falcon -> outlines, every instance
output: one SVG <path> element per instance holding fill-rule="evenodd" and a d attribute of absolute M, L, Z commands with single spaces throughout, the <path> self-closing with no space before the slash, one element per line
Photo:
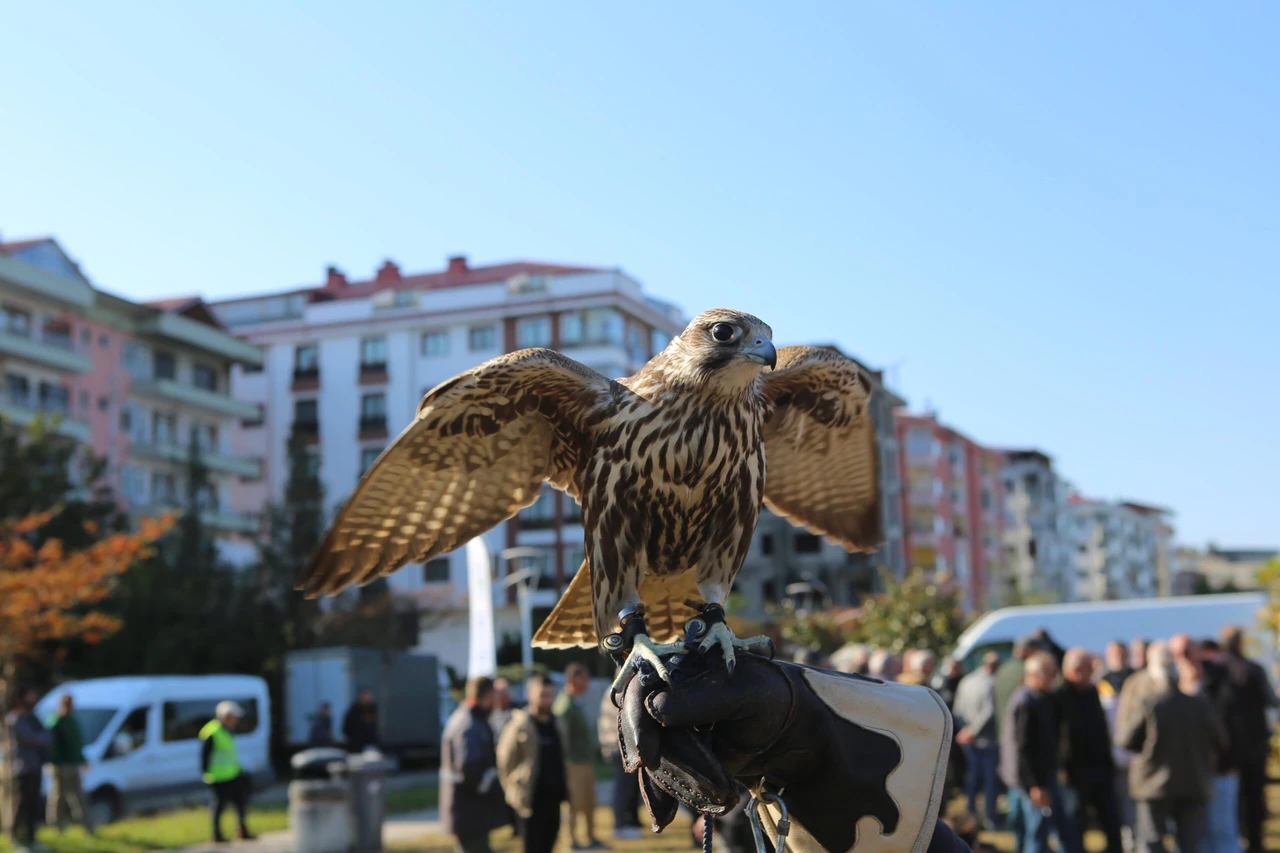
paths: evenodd
<path fill-rule="evenodd" d="M 614 381 L 550 349 L 526 349 L 495 358 L 442 383 L 424 396 L 415 419 L 369 468 L 305 568 L 297 586 L 311 595 L 332 594 L 455 549 L 536 501 L 545 482 L 569 494 L 582 505 L 586 558 L 532 643 L 545 649 L 602 645 L 626 613 L 645 616 L 618 684 L 642 657 L 667 679 L 662 657 L 685 649 L 680 637 L 686 620 L 724 603 L 747 554 L 761 506 L 855 551 L 871 551 L 881 543 L 877 448 L 868 406 L 872 385 L 857 363 L 831 350 L 800 346 L 774 348 L 771 328 L 752 314 L 717 308 L 700 314 L 634 376 Z M 720 618 L 706 632 L 701 651 L 719 647 L 731 670 L 736 649 L 755 645 L 765 638 L 739 640 Z"/>

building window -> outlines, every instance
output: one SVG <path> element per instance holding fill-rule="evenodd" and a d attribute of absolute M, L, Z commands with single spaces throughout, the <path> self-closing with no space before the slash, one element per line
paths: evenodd
<path fill-rule="evenodd" d="M 417 291 L 413 290 L 400 290 L 395 292 L 394 303 L 395 307 L 411 307 L 417 304 Z"/>
<path fill-rule="evenodd" d="M 81 346 L 87 349 L 91 344 L 92 338 L 92 334 L 89 328 L 85 327 L 81 328 L 80 336 Z"/>
<path fill-rule="evenodd" d="M 565 523 L 580 523 L 582 519 L 582 506 L 578 502 L 568 495 L 564 495 L 561 499 L 562 503 L 562 518 Z"/>
<path fill-rule="evenodd" d="M 448 583 L 450 580 L 450 562 L 448 556 L 443 556 L 432 559 L 423 565 L 423 579 L 425 583 Z"/>
<path fill-rule="evenodd" d="M 30 406 L 30 383 L 27 377 L 14 374 L 6 374 L 6 391 L 8 404 L 25 408 Z"/>
<path fill-rule="evenodd" d="M 314 343 L 296 346 L 295 352 L 294 379 L 317 379 L 319 374 L 318 355 L 318 348 Z"/>
<path fill-rule="evenodd" d="M 70 391 L 66 386 L 45 382 L 40 382 L 38 391 L 39 397 L 39 409 L 65 416 L 70 414 Z"/>
<path fill-rule="evenodd" d="M 10 306 L 0 306 L 0 330 L 19 337 L 31 337 L 31 314 L 27 311 Z"/>
<path fill-rule="evenodd" d="M 521 511 L 519 516 L 521 528 L 538 528 L 552 526 L 555 518 L 554 499 L 554 491 L 544 485 L 535 503 Z"/>
<path fill-rule="evenodd" d="M 152 437 L 153 443 L 163 445 L 172 445 L 176 443 L 177 424 L 175 415 L 158 413 L 153 413 L 152 424 Z"/>
<path fill-rule="evenodd" d="M 89 413 L 91 396 L 87 389 L 81 389 L 78 394 L 79 408 L 80 413 L 83 415 Z"/>
<path fill-rule="evenodd" d="M 494 326 L 489 325 L 470 328 L 468 336 L 469 340 L 469 350 L 474 351 L 489 351 L 496 348 L 496 330 Z"/>
<path fill-rule="evenodd" d="M 560 343 L 562 347 L 574 347 L 583 343 L 585 334 L 583 315 L 579 312 L 568 312 L 561 315 L 560 320 Z"/>
<path fill-rule="evenodd" d="M 257 411 L 256 415 L 249 419 L 242 420 L 241 423 L 242 428 L 257 428 L 263 426 L 265 419 L 265 404 L 261 403 L 256 403 Z"/>
<path fill-rule="evenodd" d="M 99 337 L 99 344 L 100 348 L 104 350 L 109 349 L 110 341 L 109 335 L 106 333 L 101 333 Z"/>
<path fill-rule="evenodd" d="M 108 397 L 104 396 L 100 396 L 98 399 L 98 408 L 101 413 L 106 413 L 109 411 L 110 401 Z"/>
<path fill-rule="evenodd" d="M 624 341 L 624 323 L 622 315 L 616 309 L 589 309 L 585 314 L 586 337 L 588 343 L 618 346 L 622 345 Z"/>
<path fill-rule="evenodd" d="M 551 343 L 551 330 L 549 317 L 531 317 L 518 320 L 517 325 L 517 348 L 548 347 Z"/>
<path fill-rule="evenodd" d="M 627 348 L 629 357 L 634 361 L 645 361 L 650 357 L 646 349 L 646 337 L 644 333 L 644 329 L 633 321 L 627 332 Z"/>
<path fill-rule="evenodd" d="M 447 356 L 449 352 L 449 332 L 445 330 L 435 330 L 423 333 L 421 341 L 421 354 L 426 357 L 440 357 Z"/>
<path fill-rule="evenodd" d="M 929 431 L 921 429 L 909 429 L 906 435 L 906 453 L 909 458 L 925 458 L 931 455 L 933 447 L 932 437 Z"/>
<path fill-rule="evenodd" d="M 656 354 L 664 349 L 672 339 L 671 335 L 660 329 L 653 329 L 650 334 L 650 345 L 652 353 Z"/>
<path fill-rule="evenodd" d="M 206 364 L 197 363 L 193 365 L 193 384 L 197 387 L 206 390 L 214 392 L 218 391 L 218 372 L 216 368 Z"/>
<path fill-rule="evenodd" d="M 165 379 L 172 380 L 176 378 L 176 361 L 175 357 L 172 353 L 164 351 L 155 351 L 153 361 L 153 374 L 155 379 Z"/>
<path fill-rule="evenodd" d="M 264 368 L 262 362 L 257 363 L 246 363 L 241 366 L 241 371 L 243 375 L 257 374 L 263 372 Z"/>
<path fill-rule="evenodd" d="M 301 434 L 312 435 L 318 434 L 318 408 L 316 399 L 301 399 L 295 401 L 293 430 Z"/>
<path fill-rule="evenodd" d="M 821 539 L 814 534 L 803 532 L 795 534 L 795 552 L 798 554 L 815 554 L 821 552 Z"/>
<path fill-rule="evenodd" d="M 138 380 L 147 380 L 151 378 L 151 368 L 148 350 L 143 345 L 130 341 L 125 343 L 123 358 L 125 368 L 132 378 Z"/>
<path fill-rule="evenodd" d="M 173 505 L 177 503 L 177 491 L 175 477 L 170 473 L 153 473 L 151 483 L 151 503 L 162 505 Z"/>
<path fill-rule="evenodd" d="M 64 320 L 49 318 L 45 319 L 42 335 L 43 342 L 49 345 L 64 349 L 72 349 L 71 325 Z"/>
<path fill-rule="evenodd" d="M 201 452 L 210 453 L 217 451 L 218 443 L 218 430 L 217 426 L 209 424 L 196 424 L 193 430 L 195 443 L 197 447 Z"/>
<path fill-rule="evenodd" d="M 363 395 L 361 399 L 360 420 L 360 431 L 386 430 L 386 396 L 382 393 Z"/>
<path fill-rule="evenodd" d="M 145 484 L 144 472 L 136 466 L 127 464 L 121 467 L 121 482 L 122 490 L 127 500 L 132 504 L 142 504 L 145 500 L 144 490 Z"/>
<path fill-rule="evenodd" d="M 773 555 L 775 550 L 773 534 L 766 534 L 761 536 L 760 543 L 760 550 L 762 555 L 767 556 Z"/>
<path fill-rule="evenodd" d="M 361 341 L 360 350 L 360 374 L 381 373 L 386 372 L 386 340 L 384 336 L 363 338 Z"/>
<path fill-rule="evenodd" d="M 361 449 L 360 466 L 360 476 L 367 472 L 381 454 L 382 448 L 376 448 L 366 447 Z"/>

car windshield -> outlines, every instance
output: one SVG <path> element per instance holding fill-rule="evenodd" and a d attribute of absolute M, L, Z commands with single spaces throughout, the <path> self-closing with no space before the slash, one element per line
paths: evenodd
<path fill-rule="evenodd" d="M 117 708 L 91 708 L 77 707 L 72 713 L 80 725 L 83 741 L 86 745 L 94 743 L 117 713 Z"/>

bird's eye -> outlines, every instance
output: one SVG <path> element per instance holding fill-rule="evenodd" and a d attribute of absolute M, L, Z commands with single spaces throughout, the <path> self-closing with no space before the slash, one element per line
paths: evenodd
<path fill-rule="evenodd" d="M 735 327 L 727 323 L 717 323 L 712 328 L 712 337 L 718 342 L 725 343 L 731 341 L 734 337 L 736 333 Z"/>

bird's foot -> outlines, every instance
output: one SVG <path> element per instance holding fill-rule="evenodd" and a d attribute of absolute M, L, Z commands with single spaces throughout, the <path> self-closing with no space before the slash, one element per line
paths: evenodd
<path fill-rule="evenodd" d="M 685 652 L 685 643 L 654 644 L 647 634 L 643 604 L 625 608 L 619 615 L 620 632 L 605 637 L 602 646 L 620 668 L 611 688 L 612 694 L 616 697 L 626 686 L 631 677 L 644 669 L 654 672 L 658 678 L 670 684 L 670 673 L 662 657 Z"/>
<path fill-rule="evenodd" d="M 774 650 L 772 639 L 762 635 L 744 639 L 737 638 L 727 624 L 722 606 L 717 604 L 700 604 L 686 602 L 700 610 L 700 615 L 686 623 L 686 634 L 685 649 L 691 651 L 695 645 L 699 652 L 706 653 L 714 647 L 720 647 L 727 670 L 732 674 L 736 664 L 736 649 L 743 649 L 772 658 Z"/>

